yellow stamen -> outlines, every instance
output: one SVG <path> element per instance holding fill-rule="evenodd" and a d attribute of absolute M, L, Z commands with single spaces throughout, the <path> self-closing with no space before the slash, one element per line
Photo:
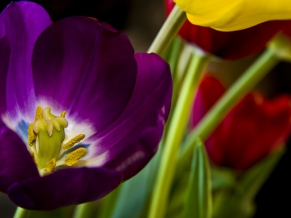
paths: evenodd
<path fill-rule="evenodd" d="M 45 170 L 48 172 L 54 172 L 56 169 L 56 160 L 57 159 L 53 158 L 46 164 Z"/>
<path fill-rule="evenodd" d="M 36 109 L 35 120 L 36 121 L 39 119 L 43 118 L 43 110 L 39 105 Z"/>
<path fill-rule="evenodd" d="M 61 115 L 60 116 L 60 117 L 65 118 L 66 112 L 67 111 L 62 111 Z"/>
<path fill-rule="evenodd" d="M 34 131 L 34 122 L 33 122 L 29 125 L 28 130 L 28 144 L 29 146 L 33 146 L 36 140 L 37 135 L 36 134 Z M 39 119 L 43 118 L 43 110 L 39 105 L 36 109 L 35 116 L 35 121 L 39 120 Z"/>
<path fill-rule="evenodd" d="M 68 154 L 66 158 L 65 159 L 65 163 L 69 166 L 71 166 L 78 162 L 80 158 L 84 157 L 86 155 L 87 151 L 86 149 L 82 147 L 83 148 L 79 148 Z"/>
<path fill-rule="evenodd" d="M 29 151 L 32 158 L 35 163 L 36 163 L 35 155 L 33 151 Z"/>
<path fill-rule="evenodd" d="M 28 144 L 29 146 L 33 146 L 36 140 L 36 133 L 34 131 L 34 123 L 31 123 L 28 128 Z"/>
<path fill-rule="evenodd" d="M 80 134 L 78 135 L 69 141 L 65 144 L 63 145 L 63 149 L 68 149 L 72 147 L 77 143 L 84 139 L 85 137 L 85 135 L 84 134 Z"/>

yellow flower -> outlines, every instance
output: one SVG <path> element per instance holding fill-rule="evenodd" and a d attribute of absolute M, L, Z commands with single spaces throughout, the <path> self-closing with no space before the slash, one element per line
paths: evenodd
<path fill-rule="evenodd" d="M 291 19 L 291 0 L 173 0 L 181 9 L 187 13 L 188 20 L 192 23 L 197 25 L 210 27 L 217 30 L 224 31 L 233 31 L 247 28 L 266 21 L 273 20 L 284 20 Z"/>

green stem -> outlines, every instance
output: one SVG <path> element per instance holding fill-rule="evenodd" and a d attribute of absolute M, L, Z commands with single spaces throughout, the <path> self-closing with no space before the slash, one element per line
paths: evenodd
<path fill-rule="evenodd" d="M 163 139 L 167 135 L 169 127 L 170 126 L 173 115 L 174 108 L 176 107 L 176 103 L 180 89 L 181 85 L 183 80 L 182 75 L 176 75 L 178 74 L 177 70 L 173 70 L 177 68 L 175 68 L 171 67 L 173 82 L 172 98 L 171 105 L 171 109 L 169 114 L 168 119 L 164 128 L 164 135 Z M 181 58 L 180 54 L 181 52 L 179 51 L 177 56 L 176 54 L 176 59 L 173 59 L 173 62 L 177 62 L 175 64 L 175 67 L 179 61 L 180 57 Z M 188 66 L 193 52 L 189 53 L 188 52 L 187 60 L 187 64 Z M 177 51 L 173 49 L 174 50 L 170 53 L 173 57 L 172 53 L 177 53 Z M 170 66 L 172 66 L 170 61 Z M 185 69 L 184 73 L 186 71 Z M 164 144 L 163 142 L 162 145 Z"/>
<path fill-rule="evenodd" d="M 148 53 L 152 53 L 151 52 L 161 55 L 166 51 L 167 47 L 168 47 L 182 25 L 185 21 L 186 20 L 186 16 L 185 12 L 181 10 L 178 6 L 175 6 L 160 30 L 158 34 L 150 47 L 148 51 Z"/>
<path fill-rule="evenodd" d="M 160 165 L 156 182 L 152 198 L 148 218 L 162 218 L 164 215 L 168 197 L 174 174 L 177 157 L 178 150 L 180 145 L 187 125 L 190 112 L 192 106 L 193 98 L 201 76 L 206 64 L 208 61 L 208 57 L 202 54 L 195 54 L 192 58 L 183 83 L 176 107 L 174 111 L 170 126 L 166 135 L 163 153 L 161 159 Z"/>
<path fill-rule="evenodd" d="M 190 60 L 193 52 L 188 48 L 184 47 L 177 58 L 176 63 L 177 61 L 176 67 L 175 74 L 173 74 L 173 86 L 172 103 L 172 107 L 176 105 L 176 103 L 180 89 L 181 89 L 181 85 L 183 81 L 187 67 L 189 66 Z M 178 69 L 178 63 L 179 65 L 182 61 L 183 58 L 184 69 L 181 73 L 180 71 L 179 73 L 180 69 Z M 185 52 L 185 50 L 187 50 L 190 52 Z M 194 49 L 195 51 L 195 48 Z"/>
<path fill-rule="evenodd" d="M 196 128 L 189 134 L 185 141 L 185 146 L 178 160 L 183 160 L 186 156 L 191 154 L 191 145 L 198 136 L 204 142 L 219 124 L 225 116 L 233 107 L 237 103 L 263 78 L 279 61 L 278 57 L 276 55 L 273 50 L 268 48 L 249 68 L 230 88 L 210 110 L 203 118 L 198 124 Z"/>
<path fill-rule="evenodd" d="M 169 63 L 173 77 L 173 78 L 174 82 L 175 80 L 174 78 L 177 77 L 177 67 L 181 51 L 182 51 L 182 47 L 183 45 L 182 41 L 179 37 L 175 37 L 173 41 L 171 47 L 171 52 L 170 52 L 168 61 L 166 60 Z"/>
<path fill-rule="evenodd" d="M 29 217 L 26 215 L 28 215 L 30 211 L 22 208 L 21 207 L 17 207 L 16 212 L 15 210 L 14 218 L 24 218 Z"/>

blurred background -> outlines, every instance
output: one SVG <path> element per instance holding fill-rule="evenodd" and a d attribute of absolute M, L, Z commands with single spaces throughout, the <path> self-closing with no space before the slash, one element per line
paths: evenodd
<path fill-rule="evenodd" d="M 128 36 L 136 52 L 145 52 L 148 48 L 165 20 L 164 0 L 97 0 L 93 1 L 85 0 L 40 0 L 38 1 L 32 1 L 38 3 L 44 7 L 50 15 L 54 22 L 65 17 L 82 15 L 83 16 L 95 17 L 101 21 L 107 22 L 117 29 L 125 32 Z M 287 152 L 283 157 L 269 179 L 264 185 L 256 198 L 257 210 L 254 218 L 273 217 L 291 217 L 291 212 L 289 208 L 290 200 L 285 201 L 290 197 L 291 191 L 290 187 L 291 179 L 288 175 L 291 171 L 291 161 L 290 148 L 291 140 L 289 140 Z M 268 74 L 268 76 L 255 88 L 265 93 L 269 97 L 273 97 L 279 94 L 288 93 L 291 95 L 291 64 L 282 62 Z M 225 81 L 225 83 L 230 85 L 247 67 L 257 57 L 255 55 L 236 61 L 212 62 L 208 69 L 213 72 L 221 79 Z M 5 194 L 0 193 L 0 218 L 12 218 L 16 207 L 14 205 Z M 0 12 L 11 1 L 1 0 L 0 5 Z"/>

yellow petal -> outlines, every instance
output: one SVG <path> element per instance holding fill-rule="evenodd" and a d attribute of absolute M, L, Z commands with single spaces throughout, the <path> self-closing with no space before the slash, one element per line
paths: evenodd
<path fill-rule="evenodd" d="M 211 27 L 211 28 L 222 31 L 233 31 L 247 28 L 269 20 L 284 20 L 291 19 L 291 4 L 290 0 L 174 0 L 179 7 L 187 13 L 187 16 L 190 22 L 196 25 Z"/>

